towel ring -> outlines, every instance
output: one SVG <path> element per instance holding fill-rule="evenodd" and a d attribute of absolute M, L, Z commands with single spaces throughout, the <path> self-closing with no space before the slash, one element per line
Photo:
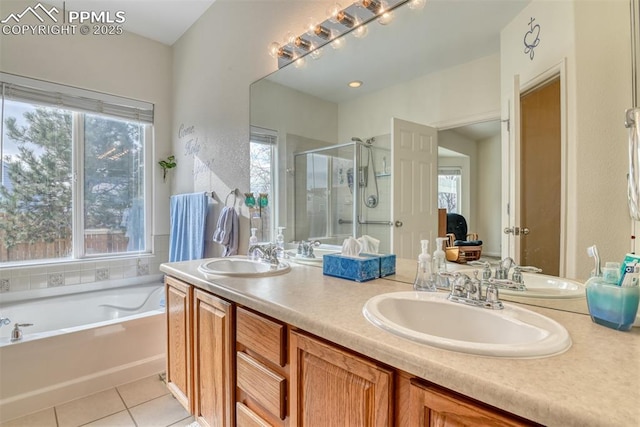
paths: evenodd
<path fill-rule="evenodd" d="M 232 206 L 235 207 L 237 200 L 237 189 L 234 189 L 226 196 L 225 201 L 225 206 L 228 206 L 228 200 L 231 195 L 235 196 L 234 197 Z"/>

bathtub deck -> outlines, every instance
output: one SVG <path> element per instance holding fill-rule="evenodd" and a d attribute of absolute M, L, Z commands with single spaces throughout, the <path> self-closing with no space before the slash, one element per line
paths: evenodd
<path fill-rule="evenodd" d="M 0 427 L 60 427 L 83 426 L 107 426 L 170 427 L 187 427 L 195 421 L 170 394 L 158 375 L 150 377 L 127 384 L 50 408 L 1 424 Z"/>

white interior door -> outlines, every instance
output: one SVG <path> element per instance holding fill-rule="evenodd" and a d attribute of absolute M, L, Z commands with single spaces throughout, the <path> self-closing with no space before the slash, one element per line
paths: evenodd
<path fill-rule="evenodd" d="M 438 231 L 437 178 L 437 129 L 420 124 L 392 118 L 392 161 L 393 165 L 392 182 L 392 202 L 391 217 L 393 222 L 391 243 L 392 251 L 399 258 L 416 258 L 420 250 L 420 240 L 427 239 L 433 243 Z M 435 249 L 430 245 L 430 252 Z"/>

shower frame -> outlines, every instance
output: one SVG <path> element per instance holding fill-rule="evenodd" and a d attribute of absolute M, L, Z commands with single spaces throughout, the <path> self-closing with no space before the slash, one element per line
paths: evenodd
<path fill-rule="evenodd" d="M 353 193 L 353 206 L 351 218 L 350 220 L 337 219 L 339 224 L 352 224 L 352 236 L 359 236 L 359 227 L 362 225 L 393 225 L 392 221 L 361 221 L 360 216 L 361 190 L 358 184 L 358 173 L 361 162 L 361 149 L 356 149 L 364 147 L 369 149 L 371 145 L 358 141 L 352 141 L 347 143 L 337 144 L 310 150 L 294 153 L 294 166 L 296 163 L 295 159 L 299 156 L 314 154 L 322 154 L 327 151 L 332 150 L 353 147 L 353 165 L 354 170 Z M 333 202 L 331 197 L 327 197 L 327 235 L 333 235 L 334 225 L 330 217 L 329 213 L 333 212 Z M 333 189 L 333 173 L 328 173 L 327 180 L 327 189 Z M 330 156 L 330 162 L 328 170 L 332 172 L 332 164 L 334 156 Z M 296 200 L 295 188 L 294 186 L 294 200 Z"/>

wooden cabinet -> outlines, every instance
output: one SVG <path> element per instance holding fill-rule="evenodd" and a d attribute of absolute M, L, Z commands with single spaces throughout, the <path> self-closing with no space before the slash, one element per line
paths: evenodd
<path fill-rule="evenodd" d="M 453 427 L 464 426 L 485 427 L 530 426 L 537 424 L 521 419 L 515 416 L 480 403 L 437 386 L 417 380 L 412 380 L 410 387 L 410 401 L 409 406 L 410 418 L 409 425 L 418 427 Z"/>
<path fill-rule="evenodd" d="M 368 360 L 319 340 L 297 332 L 291 332 L 290 339 L 291 382 L 292 386 L 291 399 L 291 417 L 292 425 L 299 426 L 331 425 L 336 426 L 393 426 L 393 396 L 392 392 L 393 372 Z"/>
<path fill-rule="evenodd" d="M 234 397 L 234 371 L 233 326 L 232 315 L 233 307 L 230 303 L 205 292 L 195 289 L 194 294 L 193 325 L 194 406 L 193 413 L 200 426 L 205 427 L 231 427 L 233 423 Z"/>
<path fill-rule="evenodd" d="M 233 339 L 233 305 L 206 292 L 196 289 L 189 285 L 168 276 L 166 282 L 167 344 L 167 386 L 176 399 L 193 415 L 201 426 L 222 426 L 231 427 L 234 421 L 234 377 L 235 373 Z"/>
<path fill-rule="evenodd" d="M 193 287 L 189 285 L 167 276 L 165 289 L 167 338 L 166 379 L 168 388 L 175 397 L 189 412 L 193 412 L 192 385 L 192 304 Z"/>
<path fill-rule="evenodd" d="M 238 427 L 263 425 L 282 426 L 288 425 L 289 419 L 289 409 L 287 403 L 289 367 L 287 360 L 287 326 L 282 323 L 238 306 L 236 313 L 236 343 L 237 391 L 236 419 Z"/>
<path fill-rule="evenodd" d="M 167 386 L 179 402 L 205 427 L 324 426 L 429 426 L 433 427 L 468 426 L 520 426 L 536 424 L 429 383 L 307 334 L 277 320 L 233 304 L 171 277 L 166 278 L 167 358 Z"/>

